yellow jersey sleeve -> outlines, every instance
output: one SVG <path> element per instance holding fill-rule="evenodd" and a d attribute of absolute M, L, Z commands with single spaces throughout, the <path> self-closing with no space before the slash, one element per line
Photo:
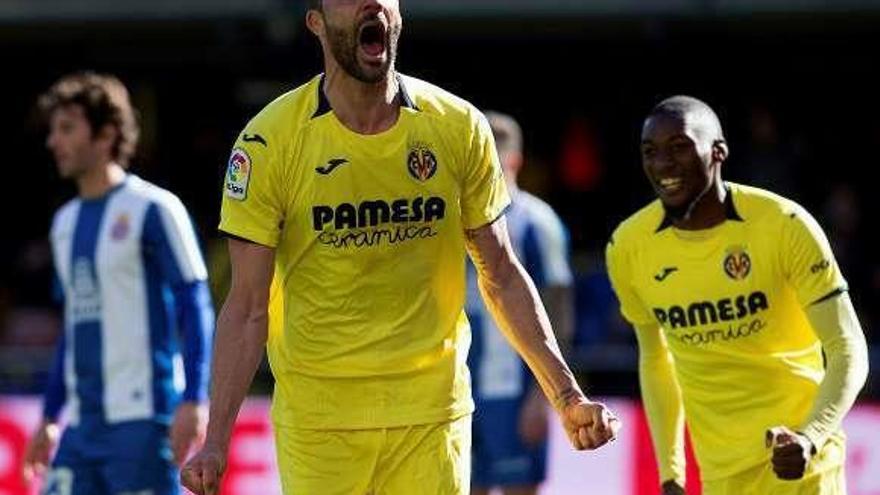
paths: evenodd
<path fill-rule="evenodd" d="M 830 435 L 839 429 L 843 418 L 851 408 L 868 375 L 869 361 L 865 336 L 847 293 L 808 307 L 807 314 L 810 322 L 822 343 L 826 364 L 826 374 L 820 386 L 810 414 L 800 429 L 811 441 L 819 451 Z"/>
<path fill-rule="evenodd" d="M 476 112 L 475 121 L 471 127 L 470 144 L 466 157 L 461 204 L 464 229 L 474 229 L 491 223 L 501 215 L 510 202 L 494 140 L 488 122 L 481 113 Z"/>
<path fill-rule="evenodd" d="M 785 276 L 794 289 L 801 306 L 807 306 L 814 303 L 837 290 L 846 288 L 846 283 L 832 252 L 829 242 L 818 223 L 808 212 L 800 208 L 790 213 L 783 230 L 782 262 Z"/>
<path fill-rule="evenodd" d="M 278 150 L 280 143 L 274 142 L 252 122 L 238 137 L 230 156 L 225 176 L 219 229 L 224 232 L 269 247 L 276 247 L 279 239 L 284 210 L 280 201 L 281 195 L 279 190 L 283 182 L 278 176 L 278 171 L 283 168 Z"/>
<path fill-rule="evenodd" d="M 621 247 L 612 239 L 608 244 L 606 250 L 606 261 L 608 273 L 614 290 L 619 300 L 621 313 L 629 322 L 635 326 L 647 325 L 656 323 L 652 314 L 644 304 L 635 291 L 631 283 L 632 279 L 630 263 Z"/>
<path fill-rule="evenodd" d="M 661 328 L 655 324 L 634 326 L 639 348 L 639 378 L 641 393 L 654 447 L 661 483 L 672 479 L 684 487 L 685 481 L 686 462 L 684 444 L 684 431 L 685 417 L 680 388 L 675 372 L 673 359 L 669 351 Z"/>

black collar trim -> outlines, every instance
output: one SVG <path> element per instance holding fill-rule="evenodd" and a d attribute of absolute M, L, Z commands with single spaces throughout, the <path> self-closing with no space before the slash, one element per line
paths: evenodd
<path fill-rule="evenodd" d="M 332 109 L 324 91 L 323 90 L 325 75 L 321 74 L 317 89 L 318 95 L 318 106 L 311 118 L 313 119 L 319 117 L 332 111 Z M 398 84 L 400 98 L 402 106 L 416 111 L 421 111 L 411 97 L 404 84 L 403 79 L 400 74 L 395 74 Z"/>
<path fill-rule="evenodd" d="M 724 203 L 725 215 L 726 220 L 744 222 L 744 220 L 738 212 L 733 201 L 733 194 L 729 185 L 725 185 L 726 195 Z M 658 233 L 674 225 L 672 217 L 664 213 L 664 217 L 661 223 L 654 233 Z"/>

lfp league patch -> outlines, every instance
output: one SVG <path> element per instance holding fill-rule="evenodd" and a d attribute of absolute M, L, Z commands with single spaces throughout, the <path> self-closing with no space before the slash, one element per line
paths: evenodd
<path fill-rule="evenodd" d="M 246 199 L 249 180 L 251 169 L 251 161 L 249 156 L 242 148 L 234 148 L 229 159 L 226 177 L 225 191 L 227 196 L 233 199 L 240 200 Z"/>

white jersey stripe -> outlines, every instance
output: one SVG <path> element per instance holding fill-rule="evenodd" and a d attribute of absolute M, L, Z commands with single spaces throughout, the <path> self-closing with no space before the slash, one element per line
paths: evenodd
<path fill-rule="evenodd" d="M 569 267 L 566 235 L 564 227 L 559 218 L 548 205 L 542 202 L 530 201 L 531 205 L 529 211 L 533 218 L 532 226 L 537 231 L 536 239 L 539 245 L 539 256 L 543 271 L 546 286 L 567 286 L 573 284 L 573 276 Z"/>
<path fill-rule="evenodd" d="M 190 220 L 184 207 L 175 197 L 163 195 L 156 195 L 155 199 L 165 233 L 174 255 L 176 263 L 185 282 L 190 282 L 207 279 L 207 273 Z"/>
<path fill-rule="evenodd" d="M 56 273 L 65 296 L 70 293 L 71 253 L 75 224 L 80 208 L 80 201 L 72 200 L 59 209 L 53 220 L 50 234 Z M 64 328 L 66 344 L 63 362 L 64 380 L 68 404 L 67 421 L 73 425 L 79 424 L 79 399 L 76 392 L 76 379 L 74 371 L 73 350 L 73 330 L 67 322 L 71 321 L 69 305 L 65 305 L 65 323 Z"/>
<path fill-rule="evenodd" d="M 102 340 L 105 351 L 103 356 L 104 412 L 109 422 L 148 418 L 153 415 L 151 344 L 150 340 L 149 319 L 158 315 L 149 315 L 145 268 L 142 262 L 141 236 L 143 221 L 150 203 L 140 195 L 131 193 L 130 189 L 123 189 L 108 200 L 96 256 L 101 262 L 96 264 L 103 302 L 102 309 Z M 120 227 L 123 217 L 128 226 L 123 236 Z M 116 235 L 111 231 L 118 228 Z"/>

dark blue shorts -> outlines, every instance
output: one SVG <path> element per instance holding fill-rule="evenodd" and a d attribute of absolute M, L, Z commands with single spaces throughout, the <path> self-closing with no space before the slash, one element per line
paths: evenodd
<path fill-rule="evenodd" d="M 518 430 L 519 417 L 522 400 L 494 400 L 490 401 L 478 401 L 473 418 L 472 453 L 472 485 L 479 488 L 489 488 L 494 486 L 537 485 L 545 479 L 547 450 L 546 442 L 534 447 L 527 447 L 521 442 Z"/>
<path fill-rule="evenodd" d="M 177 468 L 174 463 L 168 435 L 168 426 L 152 421 L 134 421 L 111 425 L 67 428 L 63 433 L 59 448 L 43 490 L 43 495 L 111 495 L 126 494 L 149 495 L 176 495 L 180 493 Z"/>

